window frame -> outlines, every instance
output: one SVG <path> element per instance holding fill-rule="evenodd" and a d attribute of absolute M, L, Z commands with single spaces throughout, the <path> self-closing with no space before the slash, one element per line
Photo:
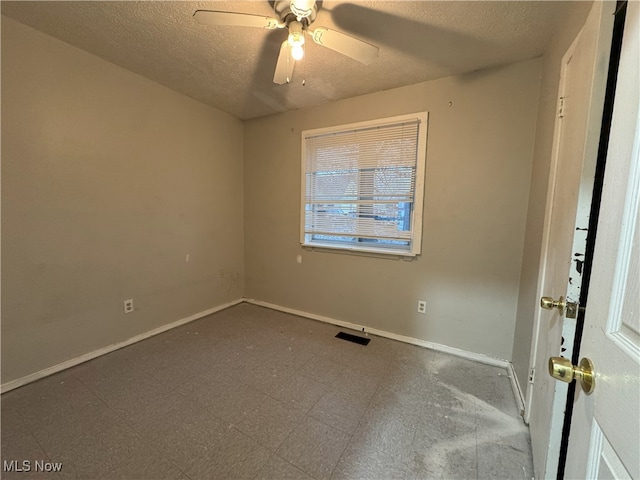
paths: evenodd
<path fill-rule="evenodd" d="M 314 129 L 305 130 L 301 132 L 301 192 L 300 215 L 300 243 L 303 248 L 337 250 L 345 252 L 359 252 L 408 257 L 413 257 L 421 255 L 423 218 L 423 212 L 428 124 L 428 111 L 409 114 Z M 306 211 L 306 176 L 307 164 L 306 139 L 315 136 L 379 126 L 388 126 L 409 121 L 418 121 L 418 133 L 415 184 L 410 224 L 411 228 L 409 243 L 409 248 L 394 248 L 390 246 L 379 247 L 365 246 L 358 242 L 339 244 L 328 241 L 324 242 L 311 239 L 312 235 L 305 232 Z"/>

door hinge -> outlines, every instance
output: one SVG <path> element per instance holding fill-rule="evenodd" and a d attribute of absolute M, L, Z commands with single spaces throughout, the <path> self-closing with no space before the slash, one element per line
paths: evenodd
<path fill-rule="evenodd" d="M 533 384 L 534 383 L 535 373 L 535 368 L 530 368 L 529 373 L 528 382 L 529 384 Z"/>
<path fill-rule="evenodd" d="M 564 116 L 564 101 L 565 97 L 564 96 L 560 96 L 562 97 L 559 97 L 558 104 L 557 117 L 559 118 L 563 118 Z"/>

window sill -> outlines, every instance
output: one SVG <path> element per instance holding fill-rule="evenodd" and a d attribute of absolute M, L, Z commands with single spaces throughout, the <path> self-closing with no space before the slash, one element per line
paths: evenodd
<path fill-rule="evenodd" d="M 371 256 L 379 258 L 399 259 L 400 258 L 407 261 L 415 259 L 419 254 L 411 251 L 405 251 L 393 250 L 382 248 L 367 248 L 352 246 L 337 246 L 332 244 L 316 243 L 302 243 L 301 245 L 304 249 L 314 251 L 327 251 L 330 253 L 337 253 L 357 255 L 367 256 Z"/>

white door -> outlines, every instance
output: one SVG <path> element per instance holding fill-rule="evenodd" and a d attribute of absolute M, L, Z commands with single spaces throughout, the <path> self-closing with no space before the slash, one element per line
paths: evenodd
<path fill-rule="evenodd" d="M 594 392 L 587 397 L 579 387 L 576 391 L 565 474 L 567 478 L 627 478 L 640 479 L 640 180 L 640 2 L 629 2 L 625 23 L 602 199 L 597 230 L 593 266 L 585 317 L 585 326 L 580 350 L 581 356 L 591 358 L 596 374 Z"/>
<path fill-rule="evenodd" d="M 546 296 L 556 299 L 562 297 L 577 304 L 580 295 L 581 273 L 580 262 L 584 254 L 603 109 L 609 56 L 612 34 L 615 2 L 595 2 L 583 28 L 563 59 L 561 74 L 560 95 L 554 138 L 554 150 L 551 164 L 538 291 L 539 297 Z M 534 380 L 527 390 L 525 417 L 530 426 L 535 476 L 539 478 L 552 478 L 556 476 L 567 391 L 567 384 L 553 381 L 547 374 L 548 357 L 564 355 L 571 358 L 576 322 L 556 309 L 550 311 L 537 308 L 530 366 L 534 368 Z"/>

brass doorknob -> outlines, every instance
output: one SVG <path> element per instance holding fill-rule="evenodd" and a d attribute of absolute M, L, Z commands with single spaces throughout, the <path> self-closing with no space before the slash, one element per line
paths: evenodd
<path fill-rule="evenodd" d="M 543 309 L 552 310 L 555 308 L 557 308 L 560 314 L 563 314 L 566 305 L 566 301 L 564 297 L 560 296 L 558 300 L 555 300 L 551 297 L 545 297 L 547 296 L 541 298 L 540 305 Z"/>
<path fill-rule="evenodd" d="M 549 360 L 549 374 L 556 379 L 564 382 L 569 383 L 575 379 L 579 382 L 583 390 L 587 395 L 592 393 L 595 387 L 595 374 L 593 364 L 590 359 L 586 358 L 581 359 L 579 366 L 572 365 L 571 361 L 563 357 L 551 357 Z"/>

